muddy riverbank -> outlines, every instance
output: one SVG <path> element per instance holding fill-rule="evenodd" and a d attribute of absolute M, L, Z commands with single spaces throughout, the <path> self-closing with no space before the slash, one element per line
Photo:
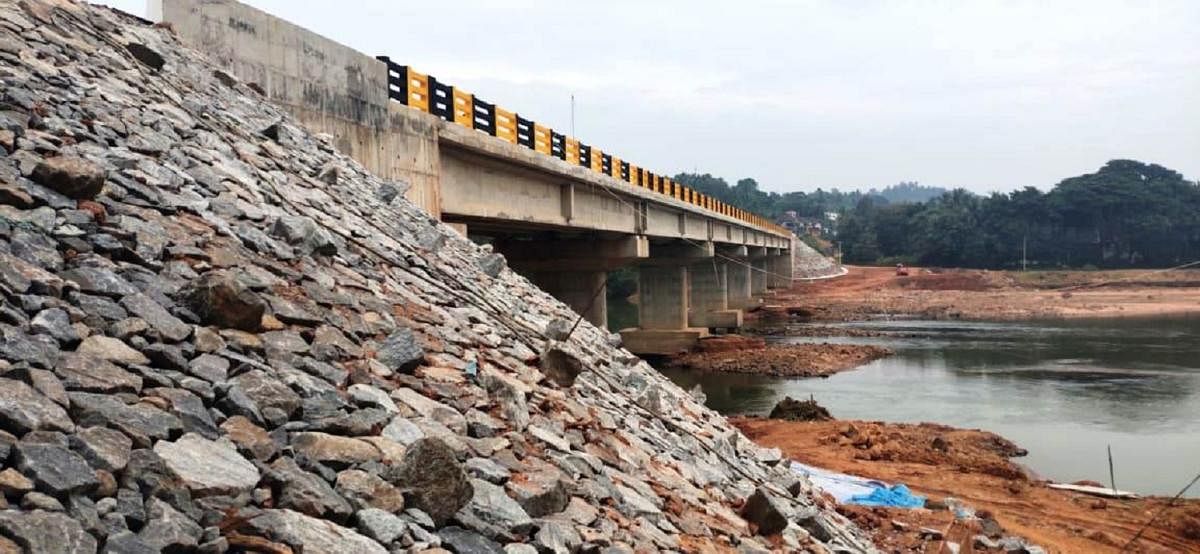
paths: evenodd
<path fill-rule="evenodd" d="M 904 483 L 938 503 L 954 497 L 995 520 L 1004 534 L 1022 537 L 1053 552 L 1119 552 L 1133 536 L 1194 474 L 1195 440 L 1187 430 L 1200 422 L 1199 373 L 1194 362 L 1200 354 L 1200 327 L 1194 319 L 1163 317 L 1006 322 L 908 320 L 804 323 L 790 317 L 757 330 L 764 342 L 781 344 L 837 342 L 890 348 L 895 354 L 819 380 L 664 369 L 677 384 L 703 389 L 709 406 L 728 414 L 766 414 L 782 397 L 815 398 L 844 421 L 796 423 L 735 416 L 736 426 L 759 444 L 780 448 L 791 458 L 814 466 L 875 479 Z M 982 520 L 956 524 L 948 511 L 898 510 L 842 506 L 841 511 L 871 531 L 884 551 L 936 552 L 943 545 L 921 536 L 921 528 L 937 529 L 970 553 L 974 537 L 984 531 Z M 1200 552 L 1200 503 L 1193 489 L 1146 531 L 1130 552 Z M 1103 452 L 1110 445 L 1116 458 L 1117 487 L 1153 496 L 1128 501 L 1049 489 L 1041 479 L 1109 481 Z M 1029 456 L 1009 459 L 1025 447 Z"/>
<path fill-rule="evenodd" d="M 1141 270 L 1104 271 L 1054 271 L 1022 272 L 925 268 L 911 268 L 908 276 L 897 276 L 892 268 L 850 267 L 847 276 L 821 281 L 798 282 L 791 290 L 778 292 L 759 315 L 793 314 L 824 321 L 846 321 L 883 317 L 916 317 L 925 319 L 1011 320 L 1057 318 L 1102 318 L 1200 314 L 1200 270 L 1186 270 L 1158 273 Z"/>
<path fill-rule="evenodd" d="M 807 423 L 734 416 L 733 422 L 758 444 L 781 448 L 788 457 L 817 467 L 907 485 L 939 507 L 952 497 L 975 509 L 982 518 L 962 523 L 945 510 L 904 510 L 842 506 L 841 511 L 869 530 L 884 551 L 949 551 L 921 529 L 936 529 L 966 552 L 984 552 L 972 546 L 978 534 L 1019 536 L 1052 552 L 1119 552 L 1160 509 L 1164 511 L 1129 550 L 1133 552 L 1200 552 L 1200 501 L 1193 490 L 1174 505 L 1164 495 L 1129 499 L 1102 498 L 1048 488 L 1044 479 L 1108 481 L 1102 453 L 1110 445 L 1116 453 L 1118 487 L 1145 493 L 1174 494 L 1194 473 L 1191 441 L 1178 430 L 1190 428 L 1197 380 L 1194 319 L 1174 317 L 1200 312 L 1200 271 L 1147 275 L 1143 272 L 1045 272 L 1036 274 L 972 271 L 931 272 L 917 269 L 910 277 L 896 277 L 891 269 L 853 269 L 846 278 L 802 285 L 776 296 L 750 317 L 750 339 L 722 339 L 735 347 L 713 347 L 678 360 L 663 371 L 685 387 L 701 386 L 711 407 L 730 414 L 765 413 L 782 397 L 815 398 L 839 416 L 857 419 Z M 851 354 L 841 356 L 842 366 L 829 372 L 818 371 L 811 358 L 794 360 L 807 368 L 776 372 L 768 358 L 738 342 L 762 341 L 760 349 L 800 347 L 833 352 L 838 348 L 886 347 L 892 355 L 856 364 Z M 768 368 L 755 374 L 680 370 L 678 365 L 715 369 Z M 829 379 L 791 379 L 786 377 L 814 375 Z M 1011 459 L 1029 447 L 1029 457 Z"/>
<path fill-rule="evenodd" d="M 963 552 L 983 552 L 972 548 L 973 537 L 980 534 L 1017 535 L 1052 552 L 1119 552 L 1146 522 L 1169 502 L 1167 498 L 1111 499 L 1052 489 L 1011 459 L 1022 452 L 1021 447 L 993 433 L 927 423 L 905 424 L 864 421 L 793 422 L 741 416 L 730 420 L 750 438 L 762 445 L 780 448 L 785 455 L 800 462 L 839 472 L 908 485 L 915 493 L 928 497 L 934 509 L 911 510 L 844 506 L 840 510 L 872 533 L 877 544 L 886 551 L 946 552 L 940 541 L 921 537 L 921 528 L 933 528 L 945 533 L 945 540 L 960 544 Z M 1183 499 L 1166 509 L 1129 551 L 1159 553 L 1200 551 L 1200 499 Z M 976 511 L 977 520 L 956 522 L 952 514 L 941 507 L 947 498 L 955 498 Z"/>
<path fill-rule="evenodd" d="M 871 361 L 891 355 L 894 351 L 885 347 L 870 345 L 822 343 L 802 344 L 783 344 L 769 343 L 760 338 L 752 336 L 728 335 L 702 340 L 696 351 L 668 359 L 664 365 L 669 368 L 705 372 L 738 373 L 786 377 L 822 377 L 858 367 Z"/>

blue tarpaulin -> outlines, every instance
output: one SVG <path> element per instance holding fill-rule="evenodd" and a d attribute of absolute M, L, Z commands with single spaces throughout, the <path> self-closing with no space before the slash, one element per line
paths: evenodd
<path fill-rule="evenodd" d="M 898 484 L 891 487 L 878 487 L 873 489 L 871 493 L 856 495 L 850 498 L 849 503 L 867 506 L 910 508 L 924 508 L 925 497 L 914 495 L 904 484 Z"/>
<path fill-rule="evenodd" d="M 808 477 L 814 486 L 831 495 L 840 503 L 907 508 L 924 508 L 925 497 L 915 496 L 903 483 L 891 486 L 883 482 L 845 474 L 837 473 L 792 461 L 792 470 Z"/>

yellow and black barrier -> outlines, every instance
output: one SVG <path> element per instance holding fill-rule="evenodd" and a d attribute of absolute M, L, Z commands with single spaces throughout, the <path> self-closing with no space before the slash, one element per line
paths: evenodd
<path fill-rule="evenodd" d="M 644 169 L 564 134 L 478 98 L 470 93 L 438 81 L 432 76 L 419 73 L 406 66 L 396 64 L 386 56 L 377 56 L 387 66 L 389 98 L 405 105 L 439 117 L 444 120 L 494 136 L 510 143 L 530 149 L 620 180 L 656 192 L 710 211 L 778 232 L 788 234 L 788 230 L 771 222 L 765 218 L 725 203 Z"/>

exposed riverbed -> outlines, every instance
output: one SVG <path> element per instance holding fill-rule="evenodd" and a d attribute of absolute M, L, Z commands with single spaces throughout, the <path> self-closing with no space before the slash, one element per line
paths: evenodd
<path fill-rule="evenodd" d="M 1010 439 L 1031 452 L 1023 461 L 1040 474 L 1059 481 L 1086 479 L 1108 482 L 1106 447 L 1111 444 L 1115 458 L 1117 487 L 1144 493 L 1174 495 L 1200 468 L 1200 319 L 1155 318 L 1094 321 L 1013 322 L 891 321 L 840 324 L 881 336 L 853 337 L 777 337 L 782 342 L 840 341 L 884 346 L 895 350 L 897 355 L 824 379 L 792 379 L 754 375 L 663 371 L 685 388 L 701 384 L 710 406 L 724 413 L 765 414 L 783 396 L 814 397 L 837 417 L 902 422 L 930 421 L 960 427 L 987 429 Z"/>

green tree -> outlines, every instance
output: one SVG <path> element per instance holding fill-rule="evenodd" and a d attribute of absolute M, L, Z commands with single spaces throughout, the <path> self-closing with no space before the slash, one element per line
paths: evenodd
<path fill-rule="evenodd" d="M 958 188 L 921 202 L 911 199 L 936 194 L 940 189 L 905 183 L 869 192 L 826 190 L 780 194 L 763 192 L 755 179 L 741 178 L 734 186 L 709 174 L 679 174 L 675 180 L 728 203 L 773 218 L 790 211 L 804 217 L 822 218 L 831 211 L 840 214 L 836 239 L 841 242 L 846 261 L 871 264 L 882 260 L 909 260 L 932 265 L 991 268 L 1020 267 L 1023 257 L 1034 267 L 1167 267 L 1200 259 L 1200 185 L 1163 166 L 1131 160 L 1112 160 L 1095 172 L 1065 179 L 1046 192 L 1032 187 L 982 197 Z"/>

